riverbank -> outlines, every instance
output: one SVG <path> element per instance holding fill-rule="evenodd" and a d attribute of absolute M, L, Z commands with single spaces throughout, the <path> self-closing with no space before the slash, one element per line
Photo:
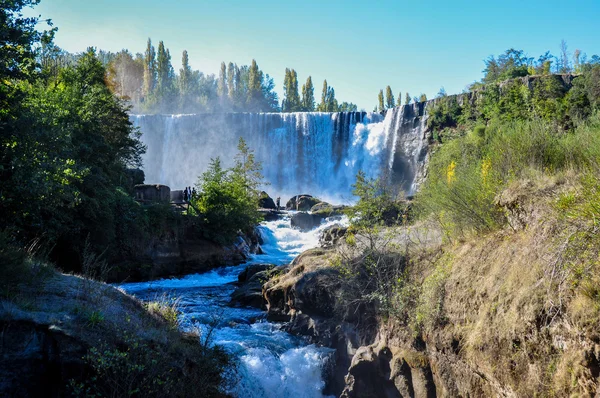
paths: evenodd
<path fill-rule="evenodd" d="M 290 396 L 304 398 L 323 398 L 325 383 L 323 374 L 333 352 L 330 348 L 311 344 L 306 339 L 289 334 L 281 323 L 268 321 L 265 310 L 232 303 L 232 294 L 237 289 L 238 274 L 261 268 L 258 264 L 268 264 L 276 274 L 299 254 L 319 245 L 321 231 L 337 221 L 325 223 L 317 229 L 304 232 L 291 227 L 291 218 L 288 214 L 284 218 L 262 223 L 259 229 L 261 235 L 263 254 L 252 255 L 246 263 L 235 266 L 216 268 L 208 272 L 175 278 L 124 284 L 118 286 L 143 301 L 164 295 L 175 298 L 179 301 L 181 328 L 201 330 L 202 337 L 210 335 L 210 343 L 224 348 L 235 359 L 237 366 L 234 373 L 228 373 L 228 393 L 234 397 L 255 398 Z"/>
<path fill-rule="evenodd" d="M 390 236 L 412 236 L 407 243 L 386 251 L 386 258 L 400 269 L 395 290 L 374 308 L 369 285 L 361 285 L 363 290 L 353 291 L 352 276 L 340 265 L 349 248 L 345 243 L 329 250 L 316 249 L 299 256 L 286 271 L 264 285 L 263 291 L 270 318 L 290 321 L 287 327 L 290 332 L 309 336 L 312 342 L 336 349 L 336 364 L 327 380 L 334 393 L 347 397 L 378 396 L 533 396 L 537 394 L 561 396 L 595 396 L 600 384 L 597 288 L 591 283 L 597 259 L 595 249 L 586 245 L 587 224 L 566 220 L 561 208 L 573 205 L 574 201 L 564 202 L 579 190 L 577 179 L 562 177 L 515 182 L 500 196 L 498 204 L 506 212 L 509 223 L 498 231 L 452 243 L 417 238 L 424 227 L 418 225 L 386 231 Z M 378 276 L 372 273 L 366 281 L 375 284 Z"/>
<path fill-rule="evenodd" d="M 229 363 L 228 357 L 221 349 L 202 345 L 200 336 L 191 330 L 183 332 L 178 329 L 178 322 L 173 317 L 176 310 L 169 301 L 162 300 L 152 303 L 144 303 L 111 286 L 77 276 L 63 274 L 42 264 L 31 281 L 22 283 L 8 295 L 0 295 L 0 330 L 2 330 L 0 372 L 0 396 L 87 396 L 95 394 L 106 396 L 125 396 L 136 390 L 142 396 L 187 396 L 222 397 L 225 389 L 223 374 Z"/>

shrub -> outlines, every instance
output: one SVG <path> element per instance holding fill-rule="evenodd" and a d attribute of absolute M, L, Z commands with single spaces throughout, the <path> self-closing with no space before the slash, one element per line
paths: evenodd
<path fill-rule="evenodd" d="M 179 319 L 180 311 L 179 309 L 180 301 L 179 299 L 173 298 L 168 297 L 165 292 L 162 296 L 158 296 L 154 301 L 149 302 L 145 304 L 147 309 L 151 314 L 155 314 L 167 321 L 170 326 L 174 329 L 178 328 L 180 323 Z"/>
<path fill-rule="evenodd" d="M 578 126 L 573 132 L 563 132 L 555 124 L 541 120 L 505 122 L 494 120 L 484 129 L 478 127 L 466 135 L 451 141 L 439 147 L 430 160 L 428 178 L 416 199 L 420 215 L 434 214 L 449 237 L 461 236 L 470 231 L 483 232 L 492 230 L 502 225 L 505 220 L 502 211 L 496 204 L 496 197 L 511 181 L 525 176 L 533 170 L 539 173 L 551 174 L 570 168 L 584 171 L 592 169 L 598 170 L 600 155 L 600 119 L 596 114 L 587 122 Z"/>

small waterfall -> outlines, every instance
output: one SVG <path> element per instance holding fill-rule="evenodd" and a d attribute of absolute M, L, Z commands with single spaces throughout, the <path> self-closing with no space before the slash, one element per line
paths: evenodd
<path fill-rule="evenodd" d="M 390 109 L 384 117 L 378 113 L 356 112 L 324 113 L 240 113 L 173 115 L 132 115 L 132 121 L 142 131 L 142 140 L 149 148 L 143 159 L 147 183 L 163 183 L 177 189 L 194 184 L 199 176 L 208 166 L 211 159 L 219 155 L 225 166 L 231 166 L 239 138 L 243 137 L 263 164 L 263 174 L 270 185 L 267 189 L 271 194 L 285 198 L 300 193 L 308 193 L 326 200 L 341 202 L 351 202 L 351 187 L 359 170 L 363 170 L 370 178 L 385 175 L 411 196 L 423 174 L 427 148 L 425 103 L 418 103 Z"/>

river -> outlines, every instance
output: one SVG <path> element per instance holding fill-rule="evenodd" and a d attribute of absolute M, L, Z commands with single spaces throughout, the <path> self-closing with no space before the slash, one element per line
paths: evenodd
<path fill-rule="evenodd" d="M 265 318 L 266 312 L 252 308 L 232 308 L 227 305 L 234 290 L 238 274 L 250 264 L 265 263 L 286 265 L 302 252 L 319 245 L 318 238 L 323 229 L 337 222 L 331 221 L 312 231 L 304 232 L 291 228 L 289 215 L 279 220 L 263 223 L 258 227 L 264 243 L 262 247 L 265 254 L 255 255 L 246 263 L 241 265 L 216 269 L 206 273 L 190 275 L 180 278 L 118 285 L 127 292 L 145 301 L 153 300 L 165 294 L 179 302 L 181 328 L 186 329 L 199 328 L 202 336 L 207 336 L 210 329 L 211 343 L 223 346 L 239 360 L 237 370 L 229 375 L 229 394 L 240 398 L 277 397 L 312 398 L 323 397 L 322 391 L 325 385 L 322 373 L 324 367 L 334 350 L 309 344 L 303 339 L 289 334 L 282 329 L 283 324 L 268 322 Z"/>

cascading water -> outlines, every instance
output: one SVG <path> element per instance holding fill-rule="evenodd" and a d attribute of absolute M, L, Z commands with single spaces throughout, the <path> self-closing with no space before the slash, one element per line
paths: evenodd
<path fill-rule="evenodd" d="M 228 393 L 239 398 L 277 397 L 314 398 L 323 396 L 322 390 L 326 386 L 321 373 L 333 350 L 308 344 L 302 339 L 293 336 L 281 330 L 281 325 L 271 323 L 264 320 L 265 313 L 259 309 L 227 307 L 231 294 L 236 287 L 231 283 L 237 280 L 237 275 L 251 263 L 269 263 L 280 265 L 289 263 L 295 256 L 308 249 L 318 245 L 318 238 L 323 229 L 339 221 L 331 221 L 312 231 L 302 232 L 291 228 L 289 216 L 284 219 L 264 223 L 259 228 L 264 243 L 262 247 L 265 254 L 256 256 L 248 263 L 238 266 L 217 269 L 203 274 L 190 275 L 179 279 L 170 279 L 148 282 L 120 284 L 121 288 L 143 300 L 152 300 L 161 295 L 166 294 L 179 300 L 182 313 L 181 322 L 183 328 L 199 327 L 205 337 L 209 327 L 215 327 L 212 331 L 212 343 L 221 345 L 239 359 L 238 373 L 230 375 L 232 384 Z"/>
<path fill-rule="evenodd" d="M 163 183 L 175 189 L 194 184 L 201 173 L 207 169 L 210 159 L 219 156 L 226 166 L 231 166 L 239 137 L 243 137 L 262 163 L 264 177 L 270 184 L 269 190 L 273 196 L 290 197 L 299 193 L 308 193 L 333 202 L 350 202 L 351 186 L 359 169 L 371 177 L 385 175 L 409 196 L 413 194 L 424 172 L 427 144 L 425 102 L 389 109 L 384 117 L 377 113 L 355 112 L 325 113 L 242 113 L 175 115 L 133 115 L 132 120 L 142 133 L 142 140 L 148 148 L 143 160 L 147 183 Z"/>

